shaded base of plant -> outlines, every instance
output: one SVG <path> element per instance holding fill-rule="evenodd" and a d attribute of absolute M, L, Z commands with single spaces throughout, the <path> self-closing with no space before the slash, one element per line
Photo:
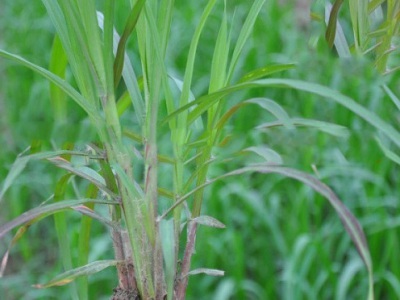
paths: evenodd
<path fill-rule="evenodd" d="M 140 300 L 137 290 L 132 290 L 134 289 L 128 290 L 126 290 L 120 287 L 118 287 L 113 290 L 113 295 L 111 298 L 111 300 Z"/>

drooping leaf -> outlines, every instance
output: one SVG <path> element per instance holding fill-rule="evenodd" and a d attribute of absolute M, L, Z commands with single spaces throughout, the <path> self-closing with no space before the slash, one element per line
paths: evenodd
<path fill-rule="evenodd" d="M 211 94 L 203 96 L 177 110 L 166 118 L 163 122 L 168 122 L 169 119 L 174 117 L 183 111 L 194 105 L 198 105 L 189 115 L 189 122 L 194 120 L 216 101 L 221 98 L 234 92 L 250 88 L 257 87 L 291 88 L 311 93 L 322 97 L 322 99 L 329 99 L 340 104 L 356 114 L 385 134 L 395 144 L 400 147 L 400 133 L 392 126 L 383 120 L 377 115 L 356 102 L 351 98 L 342 94 L 339 92 L 330 88 L 314 83 L 297 80 L 287 79 L 269 79 L 264 79 L 251 82 L 246 82 L 228 87 Z"/>
<path fill-rule="evenodd" d="M 383 141 L 380 137 L 376 136 L 376 140 L 377 140 L 379 146 L 387 158 L 388 158 L 399 165 L 400 165 L 400 156 L 390 149 Z"/>
<path fill-rule="evenodd" d="M 117 228 L 117 225 L 108 219 L 98 214 L 92 209 L 85 205 L 81 205 L 72 206 L 71 208 L 76 211 L 80 212 L 80 213 L 93 219 L 99 221 L 104 224 L 110 227 L 111 228 Z"/>
<path fill-rule="evenodd" d="M 101 118 L 99 113 L 94 105 L 86 99 L 68 83 L 66 81 L 47 70 L 37 65 L 32 63 L 17 55 L 12 54 L 3 50 L 0 50 L 0 56 L 7 58 L 33 70 L 47 79 L 57 86 L 73 99 L 89 116 L 94 122 L 100 122 Z"/>
<path fill-rule="evenodd" d="M 229 109 L 220 119 L 216 126 L 220 134 L 221 133 L 226 123 L 233 115 L 235 113 L 241 108 L 249 104 L 256 104 L 273 115 L 273 116 L 277 118 L 280 123 L 284 125 L 288 129 L 294 129 L 293 121 L 285 110 L 276 101 L 266 98 L 252 98 L 247 100 L 246 100 L 237 104 Z"/>
<path fill-rule="evenodd" d="M 59 150 L 57 151 L 43 152 L 27 155 L 20 156 L 16 159 L 6 177 L 1 188 L 0 193 L 0 202 L 2 201 L 3 197 L 7 190 L 8 190 L 15 180 L 21 173 L 25 168 L 28 162 L 36 160 L 48 159 L 51 158 L 64 155 L 68 155 L 85 156 L 93 158 L 102 158 L 98 156 L 93 156 L 89 154 L 84 152 L 64 150 Z"/>
<path fill-rule="evenodd" d="M 291 120 L 294 126 L 299 127 L 309 127 L 314 128 L 318 130 L 338 137 L 344 137 L 344 138 L 349 136 L 349 131 L 346 127 L 322 121 L 310 119 L 292 118 Z M 268 129 L 277 126 L 281 126 L 285 125 L 278 121 L 273 121 L 275 122 L 270 122 L 258 125 L 256 129 Z"/>
<path fill-rule="evenodd" d="M 107 204 L 114 205 L 119 204 L 118 202 L 106 200 L 96 199 L 80 199 L 78 200 L 66 200 L 51 204 L 40 206 L 30 210 L 10 221 L 0 226 L 0 240 L 6 234 L 13 229 L 24 224 L 32 221 L 36 222 L 48 216 L 63 210 L 70 209 L 75 206 L 91 202 L 101 204 Z"/>
<path fill-rule="evenodd" d="M 319 180 L 309 174 L 296 170 L 284 167 L 261 164 L 256 164 L 251 166 L 238 169 L 230 172 L 208 181 L 201 186 L 199 186 L 180 198 L 166 211 L 161 215 L 160 219 L 162 219 L 188 198 L 192 196 L 196 191 L 205 187 L 217 181 L 228 177 L 241 175 L 245 173 L 252 172 L 267 174 L 271 173 L 275 173 L 283 175 L 287 177 L 295 179 L 307 185 L 327 199 L 338 215 L 357 249 L 360 256 L 363 260 L 368 272 L 369 282 L 368 299 L 373 299 L 373 271 L 372 262 L 365 235 L 359 223 L 352 213 L 347 208 L 330 188 Z"/>
<path fill-rule="evenodd" d="M 116 200 L 117 195 L 106 186 L 104 178 L 97 172 L 89 167 L 83 166 L 75 166 L 70 163 L 66 160 L 58 156 L 54 157 L 46 159 L 58 167 L 64 169 L 89 181 L 97 186 L 101 190 L 105 192 Z"/>
<path fill-rule="evenodd" d="M 281 156 L 275 151 L 268 147 L 264 146 L 252 146 L 241 151 L 244 152 L 252 152 L 258 155 L 263 158 L 266 162 L 273 164 L 277 164 L 279 165 L 283 164 L 283 161 Z"/>
<path fill-rule="evenodd" d="M 87 276 L 98 273 L 108 267 L 115 266 L 121 262 L 117 260 L 101 260 L 103 261 L 98 261 L 90 263 L 86 265 L 75 269 L 69 270 L 57 276 L 52 280 L 47 283 L 43 284 L 36 284 L 32 286 L 40 289 L 47 288 L 53 286 L 61 286 L 69 283 L 73 281 L 78 277 L 83 276 Z"/>
<path fill-rule="evenodd" d="M 393 92 L 387 85 L 383 85 L 383 87 L 384 91 L 385 91 L 396 106 L 399 111 L 400 111 L 400 101 L 399 97 L 396 96 Z"/>

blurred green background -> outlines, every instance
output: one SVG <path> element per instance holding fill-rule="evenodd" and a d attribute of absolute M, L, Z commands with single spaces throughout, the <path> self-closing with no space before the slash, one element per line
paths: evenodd
<path fill-rule="evenodd" d="M 368 286 L 367 274 L 362 262 L 339 220 L 327 201 L 303 185 L 276 175 L 245 175 L 218 183 L 207 189 L 203 212 L 218 219 L 228 226 L 223 230 L 204 227 L 199 229 L 193 268 L 204 267 L 225 270 L 225 276 L 220 278 L 198 275 L 190 279 L 187 299 L 339 299 L 364 299 Z M 376 299 L 400 299 L 400 229 L 398 168 L 383 155 L 374 139 L 376 131 L 344 108 L 312 95 L 286 89 L 258 89 L 251 94 L 238 93 L 230 98 L 228 105 L 253 96 L 265 96 L 276 100 L 293 116 L 328 121 L 349 127 L 349 138 L 339 138 L 308 129 L 285 130 L 276 128 L 263 133 L 252 128 L 271 119 L 265 112 L 250 106 L 236 115 L 230 125 L 233 136 L 232 149 L 259 144 L 265 144 L 282 154 L 285 164 L 318 176 L 334 190 L 360 221 L 366 233 L 373 261 Z M 400 116 L 380 86 L 385 83 L 400 96 L 399 72 L 383 77 L 374 70 L 371 57 L 340 59 L 324 42 L 324 23 L 317 21 L 299 25 L 298 13 L 293 2 L 267 1 L 240 62 L 240 75 L 272 63 L 297 63 L 296 68 L 277 74 L 281 77 L 306 80 L 326 85 L 348 95 L 399 129 Z M 2 182 L 16 156 L 36 140 L 40 140 L 45 148 L 59 147 L 67 141 L 78 141 L 82 146 L 93 138 L 88 121 L 77 106 L 69 104 L 68 126 L 55 129 L 48 83 L 31 71 L 0 59 L 0 177 Z M 27 235 L 13 248 L 5 276 L 0 279 L 0 299 L 68 299 L 68 286 L 36 291 L 31 285 L 49 280 L 62 271 L 53 220 L 48 218 L 31 227 Z M 48 66 L 54 30 L 40 1 L 0 1 L 0 47 L 43 66 Z M 0 224 L 41 203 L 52 194 L 59 171 L 43 162 L 31 163 L 7 194 L 0 208 Z M 200 1 L 177 1 L 168 54 L 168 71 L 182 78 L 189 43 L 204 3 Z M 196 96 L 201 95 L 207 87 L 214 45 L 224 7 L 220 0 L 202 36 L 196 65 L 193 91 Z M 108 299 L 117 283 L 114 270 L 109 269 L 90 277 L 90 299 Z M 91 260 L 112 258 L 112 242 L 105 228 L 98 224 L 93 227 Z M 235 23 L 241 25 L 252 1 L 228 0 L 227 4 L 235 39 Z M 77 238 L 79 216 L 72 213 L 68 215 L 72 240 Z M 314 12 L 323 16 L 323 1 L 316 1 L 311 7 Z M 234 164 L 212 168 L 212 174 L 234 169 Z M 117 12 L 121 30 L 127 12 L 122 6 Z M 0 256 L 6 251 L 11 237 L 0 241 Z M 130 40 L 132 61 L 137 60 L 134 36 Z M 343 8 L 342 22 L 346 31 L 346 12 Z M 346 34 L 351 38 L 350 29 Z"/>

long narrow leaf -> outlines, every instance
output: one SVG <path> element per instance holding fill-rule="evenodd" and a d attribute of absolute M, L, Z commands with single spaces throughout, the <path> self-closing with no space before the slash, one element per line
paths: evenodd
<path fill-rule="evenodd" d="M 118 204 L 117 202 L 97 199 L 81 199 L 77 200 L 67 200 L 52 204 L 41 206 L 30 210 L 10 221 L 0 226 L 0 239 L 11 230 L 15 228 L 33 220 L 40 220 L 48 216 L 61 211 L 68 209 L 70 209 L 75 206 L 87 203 L 91 203 L 106 204 L 114 205 Z"/>
<path fill-rule="evenodd" d="M 77 91 L 68 83 L 66 81 L 47 70 L 37 65 L 30 62 L 19 56 L 10 53 L 0 49 L 0 56 L 4 57 L 20 64 L 31 69 L 44 77 L 56 85 L 74 100 L 89 116 L 92 120 L 96 121 L 100 121 L 100 116 L 98 112 L 95 107 L 89 102 Z"/>
<path fill-rule="evenodd" d="M 66 55 L 61 43 L 60 39 L 57 34 L 54 39 L 52 49 L 50 62 L 49 67 L 49 71 L 61 78 L 64 78 L 66 69 L 68 63 Z M 66 95 L 59 87 L 54 84 L 50 83 L 50 99 L 52 103 L 56 121 L 61 123 L 66 121 L 67 114 L 66 105 L 67 100 Z"/>
<path fill-rule="evenodd" d="M 286 79 L 263 79 L 255 81 L 243 83 L 231 86 L 220 90 L 214 93 L 201 97 L 170 114 L 163 122 L 167 122 L 178 114 L 192 106 L 198 104 L 198 106 L 190 113 L 189 120 L 191 122 L 204 112 L 209 107 L 221 98 L 234 92 L 251 88 L 258 87 L 292 88 L 318 95 L 326 99 L 332 100 L 347 108 L 381 131 L 398 146 L 400 147 L 400 133 L 392 126 L 375 114 L 356 102 L 351 98 L 342 94 L 339 92 L 328 87 L 317 84 L 298 80 Z"/>
<path fill-rule="evenodd" d="M 125 48 L 129 37 L 133 31 L 135 27 L 146 0 L 138 0 L 133 7 L 127 21 L 122 35 L 118 43 L 118 45 L 114 63 L 114 86 L 116 89 L 120 80 L 123 68 L 125 55 Z"/>
<path fill-rule="evenodd" d="M 229 83 L 232 77 L 240 56 L 249 37 L 251 33 L 258 15 L 260 13 L 261 9 L 265 2 L 265 0 L 255 0 L 252 6 L 241 29 L 240 33 L 233 52 L 228 72 L 227 77 L 227 82 Z"/>
<path fill-rule="evenodd" d="M 336 0 L 330 10 L 328 23 L 326 32 L 325 37 L 330 48 L 332 49 L 336 34 L 336 26 L 338 22 L 338 13 L 342 4 L 343 4 L 343 0 Z"/>
<path fill-rule="evenodd" d="M 3 197 L 6 192 L 11 186 L 15 180 L 21 173 L 25 168 L 28 162 L 31 161 L 38 160 L 47 159 L 63 155 L 69 155 L 86 156 L 94 158 L 102 158 L 98 156 L 92 156 L 87 153 L 76 151 L 62 150 L 57 151 L 44 152 L 28 155 L 18 157 L 12 166 L 4 181 L 0 191 L 0 202 L 2 201 Z"/>
<path fill-rule="evenodd" d="M 35 284 L 34 287 L 37 288 L 47 288 L 53 286 L 61 286 L 70 283 L 78 277 L 83 276 L 87 276 L 98 273 L 108 267 L 115 266 L 121 262 L 117 260 L 103 260 L 101 261 L 97 261 L 75 269 L 70 270 L 57 276 L 49 282 L 44 284 Z"/>
<path fill-rule="evenodd" d="M 293 125 L 297 127 L 310 127 L 329 134 L 340 137 L 349 137 L 349 131 L 346 127 L 322 121 L 312 119 L 292 118 Z M 284 126 L 283 122 L 277 121 L 273 121 L 275 122 L 270 122 L 259 125 L 256 129 L 269 129 L 276 126 Z"/>
<path fill-rule="evenodd" d="M 54 218 L 55 227 L 59 246 L 60 256 L 62 260 L 63 264 L 64 270 L 68 270 L 73 268 L 72 256 L 71 249 L 70 240 L 67 227 L 67 222 L 65 212 L 54 214 L 53 218 Z M 73 174 L 67 174 L 61 177 L 61 179 L 57 183 L 54 195 L 54 201 L 57 202 L 64 200 L 67 185 L 70 178 Z M 74 283 L 71 287 L 71 295 L 74 299 L 78 299 L 78 292 L 77 287 Z"/>
<path fill-rule="evenodd" d="M 117 195 L 106 186 L 104 178 L 98 173 L 94 170 L 88 167 L 84 166 L 75 166 L 70 163 L 66 160 L 60 157 L 53 157 L 46 159 L 58 167 L 64 169 L 89 181 L 97 186 L 101 190 L 105 192 L 116 200 Z"/>
<path fill-rule="evenodd" d="M 127 54 L 125 53 L 123 68 L 122 75 L 131 99 L 139 125 L 143 124 L 144 120 L 145 111 L 143 98 L 140 92 L 138 81 L 130 60 Z M 119 36 L 115 29 L 114 31 L 113 38 L 113 47 L 114 55 L 116 55 L 117 50 L 120 37 Z M 98 23 L 100 28 L 104 28 L 104 17 L 101 12 L 97 12 Z"/>
<path fill-rule="evenodd" d="M 373 299 L 373 267 L 365 235 L 358 221 L 330 188 L 319 180 L 312 176 L 306 173 L 285 167 L 275 166 L 263 164 L 259 164 L 235 170 L 208 181 L 202 186 L 197 187 L 193 190 L 179 199 L 174 205 L 163 214 L 159 219 L 163 218 L 180 204 L 197 191 L 219 180 L 232 176 L 237 176 L 245 173 L 252 172 L 262 173 L 266 174 L 271 173 L 277 173 L 304 183 L 326 198 L 330 203 L 337 213 L 350 237 L 353 241 L 358 251 L 366 266 L 369 276 L 369 284 L 368 299 Z"/>

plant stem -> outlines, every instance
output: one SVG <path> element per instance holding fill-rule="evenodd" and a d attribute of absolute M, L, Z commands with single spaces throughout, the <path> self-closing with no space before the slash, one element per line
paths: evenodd
<path fill-rule="evenodd" d="M 186 246 L 181 269 L 180 278 L 178 278 L 179 282 L 176 288 L 176 300 L 185 300 L 186 291 L 188 283 L 188 274 L 190 270 L 191 260 L 194 251 L 196 238 L 197 223 L 193 222 L 190 222 L 190 227 Z"/>

